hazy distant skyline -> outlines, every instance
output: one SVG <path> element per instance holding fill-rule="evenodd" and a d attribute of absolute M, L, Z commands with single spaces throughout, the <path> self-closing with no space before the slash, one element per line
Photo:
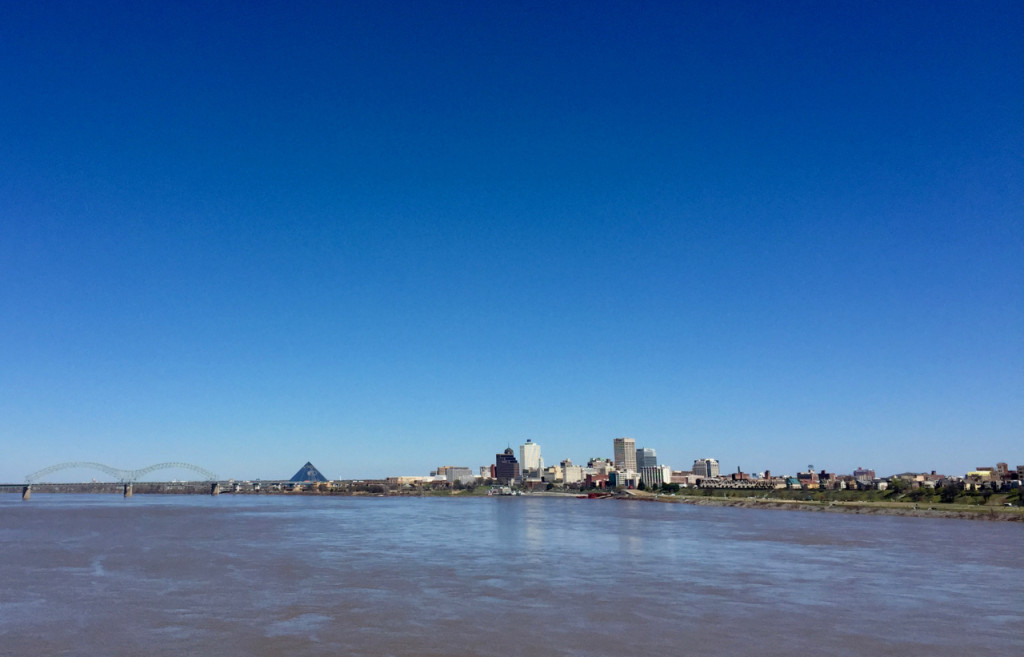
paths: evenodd
<path fill-rule="evenodd" d="M 1024 456 L 1024 7 L 1019 2 L 525 3 L 479 6 L 442 2 L 250 4 L 40 2 L 6 6 L 0 36 L 0 482 L 64 461 L 96 461 L 127 470 L 165 461 L 193 462 L 227 477 L 286 478 L 309 459 L 328 477 L 366 478 L 423 473 L 441 464 L 483 466 L 506 446 L 535 440 L 549 463 L 610 455 L 613 437 L 629 436 L 677 469 L 710 455 L 726 469 L 793 471 L 810 464 L 833 471 L 964 470 Z"/>

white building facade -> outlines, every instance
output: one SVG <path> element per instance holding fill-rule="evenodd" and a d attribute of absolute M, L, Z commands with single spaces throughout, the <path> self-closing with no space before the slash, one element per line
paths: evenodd
<path fill-rule="evenodd" d="M 525 444 L 520 445 L 520 465 L 521 471 L 524 477 L 531 476 L 539 477 L 541 472 L 544 468 L 540 445 L 528 438 Z"/>
<path fill-rule="evenodd" d="M 444 477 L 446 481 L 450 483 L 460 483 L 464 485 L 474 482 L 476 478 L 469 467 L 450 466 L 445 469 Z"/>

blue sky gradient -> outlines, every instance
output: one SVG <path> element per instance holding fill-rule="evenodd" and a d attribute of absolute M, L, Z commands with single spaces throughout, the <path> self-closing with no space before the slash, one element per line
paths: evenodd
<path fill-rule="evenodd" d="M 1001 460 L 1024 464 L 1024 5 L 1019 2 L 798 2 L 376 3 L 38 3 L 7 4 L 0 27 L 0 481 L 13 481 L 60 460 L 98 461 L 126 469 L 181 459 L 232 477 L 286 478 L 309 459 L 331 478 L 424 473 L 440 464 L 483 465 L 508 444 L 539 441 L 547 462 L 610 455 L 613 437 L 628 434 L 677 469 L 710 455 L 730 469 L 924 470 L 958 473 Z"/>

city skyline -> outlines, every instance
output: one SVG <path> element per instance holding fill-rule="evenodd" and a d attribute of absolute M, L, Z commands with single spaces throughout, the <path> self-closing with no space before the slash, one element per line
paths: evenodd
<path fill-rule="evenodd" d="M 951 471 L 1018 457 L 1024 431 L 1024 142 L 1024 5 L 1018 2 L 700 3 L 319 3 L 259 7 L 230 1 L 214 4 L 12 3 L 0 26 L 0 390 L 0 481 L 64 461 L 96 461 L 127 470 L 177 460 L 244 477 L 285 476 L 309 459 L 329 478 L 375 478 L 452 463 L 486 464 L 503 448 L 533 438 L 551 462 L 608 454 L 607 439 L 630 435 L 670 465 L 712 454 L 725 467 L 784 472 L 811 463 L 839 471 Z"/>
<path fill-rule="evenodd" d="M 745 468 L 740 464 L 722 466 L 719 460 L 707 455 L 678 463 L 657 463 L 654 448 L 636 448 L 632 467 L 628 458 L 619 471 L 640 473 L 645 467 L 663 467 L 675 472 L 692 471 L 695 475 L 712 478 L 727 477 L 735 472 L 750 475 L 762 475 L 769 471 L 776 477 L 819 471 L 854 477 L 863 472 L 870 472 L 871 476 L 888 477 L 905 473 L 928 474 L 940 474 L 955 477 L 980 469 L 991 468 L 995 465 L 1007 465 L 1009 461 L 997 459 L 991 463 L 965 466 L 944 471 L 933 468 L 905 468 L 886 471 L 862 465 L 846 470 L 828 464 L 799 466 L 794 465 L 789 468 Z M 526 477 L 529 472 L 516 457 L 516 451 L 509 446 L 486 463 L 476 464 L 459 461 L 459 465 L 432 466 L 420 471 L 391 471 L 379 476 L 325 476 L 330 480 L 380 480 L 397 477 L 422 477 L 428 470 L 431 474 L 453 469 L 465 470 L 467 474 L 479 472 L 485 480 L 484 470 L 496 467 L 497 479 Z M 62 474 L 49 474 L 45 480 L 49 482 L 82 482 L 82 472 L 92 472 L 91 481 L 118 480 L 110 469 L 118 466 L 93 462 L 82 462 L 81 467 L 56 470 Z M 635 445 L 635 440 L 626 436 L 613 439 L 613 449 L 610 455 L 591 455 L 576 463 L 577 468 L 591 460 L 605 460 L 613 465 L 615 448 Z M 200 464 L 166 462 L 159 464 L 161 471 L 176 470 L 169 466 L 180 465 L 178 472 L 188 475 L 182 480 L 190 480 L 199 471 L 206 471 Z M 272 475 L 265 476 L 248 476 L 244 474 L 228 473 L 218 478 L 224 480 L 282 480 L 287 477 Z M 543 459 L 540 455 L 542 446 L 528 438 L 520 447 L 520 457 L 523 453 L 522 447 L 536 448 L 536 455 L 543 467 Z M 0 484 L 14 484 L 19 483 L 34 471 L 8 481 L 0 479 Z M 643 451 L 654 462 L 642 467 L 640 455 Z M 74 461 L 47 464 L 46 470 L 62 465 L 75 465 Z M 300 471 L 307 469 L 319 472 L 308 460 Z M 502 475 L 500 464 L 503 462 L 512 464 Z M 122 470 L 119 476 L 138 474 L 128 470 Z M 94 476 L 97 469 L 106 470 L 105 475 Z M 554 463 L 574 460 L 570 457 L 563 457 Z M 530 476 L 543 477 L 544 471 L 536 472 Z M 158 466 L 148 463 L 146 471 Z"/>

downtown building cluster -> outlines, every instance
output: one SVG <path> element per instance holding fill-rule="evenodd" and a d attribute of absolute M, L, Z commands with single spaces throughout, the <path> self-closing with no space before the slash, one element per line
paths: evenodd
<path fill-rule="evenodd" d="M 747 473 L 738 468 L 733 472 L 722 472 L 718 459 L 705 457 L 695 459 L 689 469 L 674 469 L 666 464 L 659 463 L 656 450 L 650 447 L 638 447 L 635 438 L 619 437 L 612 440 L 612 457 L 592 457 L 584 464 L 576 464 L 568 457 L 553 465 L 545 465 L 540 444 L 528 439 L 519 446 L 518 453 L 510 446 L 495 455 L 494 463 L 478 467 L 477 471 L 465 466 L 440 466 L 426 476 L 388 477 L 390 484 L 442 484 L 468 486 L 484 483 L 535 490 L 558 488 L 577 489 L 644 489 L 648 490 L 686 488 L 821 490 L 885 490 L 892 485 L 926 488 L 957 487 L 962 490 L 1007 490 L 1021 487 L 1024 476 L 1024 464 L 1012 469 L 1002 462 L 993 467 L 979 467 L 960 476 L 946 475 L 933 471 L 921 473 L 907 472 L 880 477 L 871 469 L 859 468 L 848 474 L 839 474 L 811 466 L 794 474 L 774 474 L 770 471 Z"/>

